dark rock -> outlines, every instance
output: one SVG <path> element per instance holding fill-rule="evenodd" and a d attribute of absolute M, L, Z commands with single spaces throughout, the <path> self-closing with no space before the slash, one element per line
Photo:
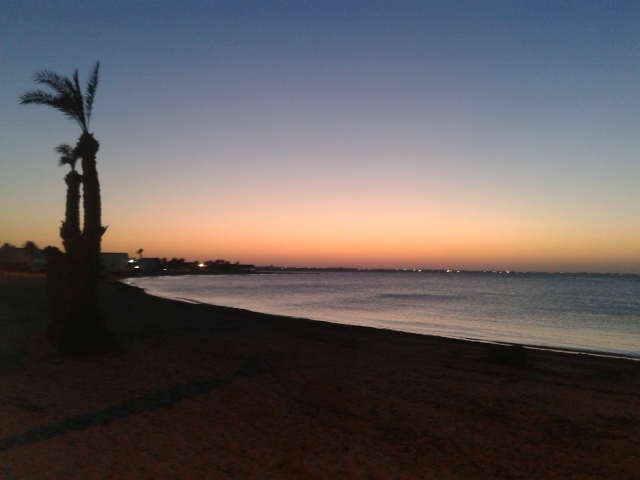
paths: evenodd
<path fill-rule="evenodd" d="M 490 363 L 513 367 L 525 367 L 527 364 L 527 351 L 522 345 L 492 345 L 489 349 L 487 355 L 488 360 Z"/>

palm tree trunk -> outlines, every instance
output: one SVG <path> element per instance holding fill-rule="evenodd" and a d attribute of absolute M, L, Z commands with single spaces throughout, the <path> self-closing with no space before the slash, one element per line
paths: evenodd
<path fill-rule="evenodd" d="M 101 204 L 100 187 L 96 165 L 96 156 L 100 145 L 90 133 L 84 132 L 79 140 L 76 149 L 82 160 L 83 205 L 84 209 L 84 227 L 80 240 L 78 272 L 75 297 L 70 309 L 65 329 L 60 338 L 59 349 L 63 355 L 83 355 L 118 348 L 114 338 L 104 324 L 102 314 L 98 305 L 98 283 L 100 260 L 101 239 L 106 229 L 101 225 Z"/>
<path fill-rule="evenodd" d="M 70 306 L 77 302 L 77 290 L 80 260 L 81 242 L 80 217 L 80 185 L 83 179 L 77 171 L 70 171 L 65 178 L 67 186 L 67 192 L 65 218 L 60 229 L 60 233 L 66 254 L 66 277 L 65 281 L 66 289 L 66 300 Z"/>
<path fill-rule="evenodd" d="M 96 156 L 100 145 L 91 134 L 85 132 L 81 136 L 77 146 L 77 150 L 82 158 L 83 189 L 84 225 L 82 236 L 82 243 L 81 274 L 83 282 L 83 302 L 89 305 L 97 305 L 97 290 L 99 271 L 99 257 L 101 249 L 101 239 L 105 230 L 101 223 L 101 197 L 99 180 L 96 165 Z"/>
<path fill-rule="evenodd" d="M 47 337 L 56 346 L 60 345 L 62 335 L 65 330 L 67 318 L 72 306 L 78 303 L 78 282 L 80 259 L 81 240 L 80 221 L 80 186 L 82 179 L 79 173 L 73 170 L 65 178 L 67 190 L 65 218 L 60 229 L 60 233 L 66 254 L 62 256 L 61 252 L 53 247 L 49 247 L 47 263 L 52 263 L 51 268 L 47 268 L 48 289 L 50 309 L 50 323 L 47 329 Z"/>

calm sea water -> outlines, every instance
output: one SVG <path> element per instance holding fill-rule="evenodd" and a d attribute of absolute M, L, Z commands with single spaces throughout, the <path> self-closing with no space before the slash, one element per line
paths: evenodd
<path fill-rule="evenodd" d="M 594 351 L 614 355 L 640 358 L 640 277 L 611 275 L 436 273 L 333 273 L 209 276 L 173 276 L 128 279 L 128 283 L 141 287 L 152 295 L 240 308 L 267 313 L 440 336 L 495 342 L 516 343 L 547 348 Z"/>

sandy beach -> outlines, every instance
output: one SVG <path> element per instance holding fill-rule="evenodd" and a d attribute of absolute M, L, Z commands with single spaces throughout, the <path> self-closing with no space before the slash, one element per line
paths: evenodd
<path fill-rule="evenodd" d="M 60 359 L 42 337 L 47 323 L 44 276 L 0 276 L 0 479 L 269 479 L 276 478 L 423 479 L 517 478 L 634 479 L 640 475 L 640 361 L 528 350 L 529 365 L 522 369 L 488 363 L 485 344 L 265 315 L 229 308 L 188 304 L 148 296 L 139 290 L 109 281 L 101 285 L 102 310 L 124 350 L 80 360 Z"/>

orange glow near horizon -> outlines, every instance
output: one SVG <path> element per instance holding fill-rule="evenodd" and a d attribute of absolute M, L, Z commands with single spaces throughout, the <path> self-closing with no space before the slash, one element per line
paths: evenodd
<path fill-rule="evenodd" d="M 159 199 L 154 207 L 142 205 L 147 211 L 163 212 L 155 215 L 141 214 L 129 207 L 129 198 L 120 203 L 106 194 L 104 220 L 109 227 L 103 239 L 103 251 L 132 253 L 143 247 L 145 257 L 183 258 L 200 261 L 222 259 L 260 265 L 384 268 L 430 268 L 439 269 L 577 271 L 640 273 L 640 221 L 630 222 L 623 217 L 607 216 L 591 209 L 591 216 L 581 218 L 579 210 L 573 217 L 555 214 L 553 210 L 482 199 L 482 207 L 439 192 L 439 198 L 421 198 L 405 193 L 393 197 L 372 194 L 358 203 L 347 195 L 328 198 L 317 188 L 317 198 L 296 201 L 293 194 L 285 192 L 258 202 L 239 199 L 232 208 L 185 194 L 179 198 Z M 0 239 L 20 245 L 26 240 L 32 240 L 42 247 L 51 244 L 61 247 L 57 230 L 62 214 L 60 209 L 50 211 L 44 220 L 26 223 L 23 216 L 7 217 L 4 223 L 12 229 L 22 228 L 21 237 Z"/>
<path fill-rule="evenodd" d="M 138 225 L 138 229 L 123 236 L 115 230 L 105 236 L 103 250 L 132 252 L 140 248 L 145 248 L 145 256 L 175 257 L 198 261 L 222 259 L 260 265 L 409 268 L 504 269 L 521 270 L 603 271 L 612 268 L 636 273 L 629 266 L 640 264 L 638 249 L 629 236 L 620 235 L 615 231 L 603 231 L 598 235 L 586 234 L 578 229 L 567 228 L 550 231 L 528 223 L 500 226 L 490 222 L 479 224 L 441 221 L 416 225 L 398 218 L 368 223 L 364 220 L 349 222 L 347 218 L 321 221 L 306 224 L 302 221 L 272 221 L 222 222 L 209 225 L 193 220 L 185 221 L 176 228 L 168 228 L 150 223 Z"/>

